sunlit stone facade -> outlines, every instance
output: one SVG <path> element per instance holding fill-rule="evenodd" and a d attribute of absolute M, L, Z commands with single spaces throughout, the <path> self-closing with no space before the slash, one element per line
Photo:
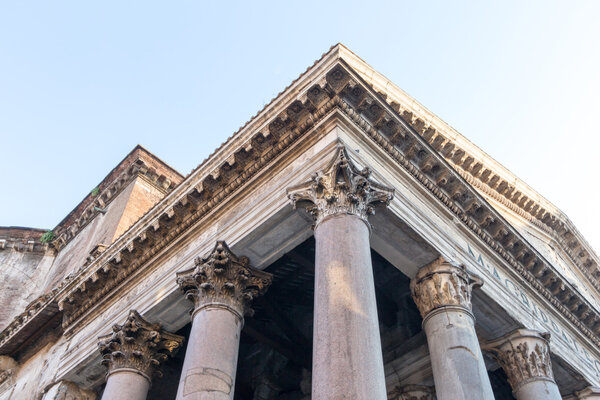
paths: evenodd
<path fill-rule="evenodd" d="M 494 160 L 340 44 L 333 47 L 186 178 L 138 145 L 50 234 L 31 228 L 0 228 L 1 293 L 4 306 L 0 318 L 0 399 L 179 399 L 299 400 L 512 399 L 600 399 L 600 273 L 598 257 L 564 214 Z"/>

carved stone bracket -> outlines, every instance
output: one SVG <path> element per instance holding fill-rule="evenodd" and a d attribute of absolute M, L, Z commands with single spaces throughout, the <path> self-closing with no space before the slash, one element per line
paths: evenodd
<path fill-rule="evenodd" d="M 503 337 L 489 342 L 483 345 L 482 348 L 490 352 L 498 362 L 508 376 L 508 380 L 514 392 L 526 383 L 537 380 L 545 380 L 554 382 L 551 361 L 549 351 L 549 342 L 550 334 L 524 329 L 518 329 Z"/>
<path fill-rule="evenodd" d="M 473 288 L 482 286 L 483 282 L 480 278 L 467 272 L 464 266 L 460 265 L 455 265 L 447 261 L 444 258 L 440 257 L 433 262 L 421 268 L 416 275 L 411 281 L 410 287 L 412 296 L 423 318 L 424 318 L 432 311 L 439 308 L 451 306 L 460 307 L 465 309 L 470 312 L 471 310 L 471 293 Z"/>
<path fill-rule="evenodd" d="M 329 216 L 340 214 L 348 214 L 357 216 L 368 223 L 367 218 L 374 213 L 374 206 L 388 205 L 393 197 L 394 189 L 383 186 L 370 179 L 371 172 L 369 168 L 358 169 L 349 158 L 344 146 L 339 144 L 334 158 L 326 168 L 313 174 L 310 181 L 287 189 L 287 193 L 295 208 L 299 206 L 306 208 L 315 220 L 315 226 Z"/>
<path fill-rule="evenodd" d="M 161 372 L 156 369 L 162 362 L 166 361 L 169 356 L 173 356 L 184 341 L 184 337 L 162 330 L 160 324 L 153 324 L 143 319 L 137 311 L 131 310 L 124 325 L 113 324 L 113 333 L 99 338 L 99 350 L 103 356 L 102 363 L 107 366 L 109 375 L 119 369 L 132 369 L 140 373 L 150 381 L 153 375 L 162 376 Z"/>
<path fill-rule="evenodd" d="M 177 273 L 177 283 L 188 299 L 194 301 L 195 311 L 210 304 L 218 304 L 231 309 L 242 317 L 253 312 L 250 306 L 253 299 L 265 293 L 272 281 L 272 275 L 268 273 L 252 268 L 249 264 L 249 259 L 244 256 L 239 257 L 232 253 L 225 241 L 218 241 L 209 256 L 205 258 L 197 258 L 193 268 Z"/>
<path fill-rule="evenodd" d="M 397 400 L 435 400 L 435 391 L 433 387 L 420 385 L 408 385 L 400 387 L 396 389 L 390 399 Z"/>

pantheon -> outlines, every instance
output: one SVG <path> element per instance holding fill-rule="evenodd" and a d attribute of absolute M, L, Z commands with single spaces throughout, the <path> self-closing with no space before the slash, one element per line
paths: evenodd
<path fill-rule="evenodd" d="M 18 227 L 0 227 L 0 400 L 169 400 L 383 400 L 600 399 L 600 259 L 565 214 L 495 160 L 339 43 L 329 50 L 185 177 L 142 147 L 137 145 L 52 231 Z"/>

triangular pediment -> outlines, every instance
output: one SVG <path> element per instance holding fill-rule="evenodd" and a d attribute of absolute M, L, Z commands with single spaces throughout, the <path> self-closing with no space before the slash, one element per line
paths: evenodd
<path fill-rule="evenodd" d="M 465 150 L 441 135 L 442 123 L 423 111 L 423 116 L 418 115 L 414 100 L 404 99 L 394 91 L 385 92 L 384 78 L 340 44 L 333 47 L 262 110 L 234 134 L 170 193 L 88 266 L 57 289 L 55 298 L 65 315 L 63 325 L 67 328 L 85 315 L 86 311 L 137 269 L 184 234 L 188 228 L 217 208 L 258 175 L 263 174 L 283 153 L 312 132 L 319 122 L 336 112 L 357 129 L 365 140 L 376 146 L 427 192 L 432 200 L 442 206 L 527 281 L 552 304 L 558 304 L 559 311 L 579 326 L 586 335 L 600 346 L 600 318 L 582 295 L 557 272 L 552 265 L 492 204 L 475 182 L 473 175 L 455 161 Z M 398 101 L 412 102 L 411 111 Z"/>

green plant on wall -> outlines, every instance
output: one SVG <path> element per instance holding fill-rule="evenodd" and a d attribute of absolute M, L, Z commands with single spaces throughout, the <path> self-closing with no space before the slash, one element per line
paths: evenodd
<path fill-rule="evenodd" d="M 91 194 L 93 196 L 97 196 L 99 193 L 99 187 L 94 187 L 96 188 L 92 189 Z"/>
<path fill-rule="evenodd" d="M 49 230 L 50 231 L 47 231 L 42 235 L 40 239 L 41 243 L 47 243 L 51 241 L 55 238 L 55 236 L 54 232 Z"/>

